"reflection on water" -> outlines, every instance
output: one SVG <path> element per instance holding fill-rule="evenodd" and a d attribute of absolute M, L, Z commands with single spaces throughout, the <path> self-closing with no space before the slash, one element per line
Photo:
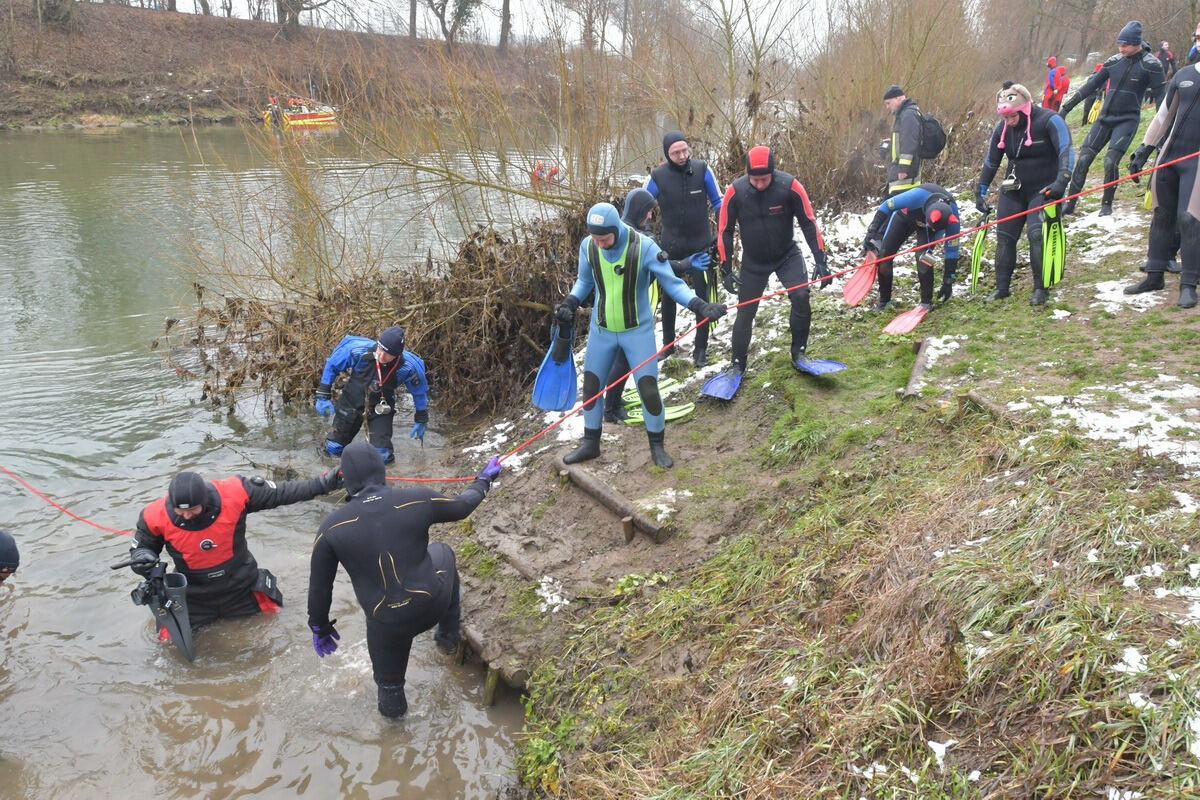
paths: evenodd
<path fill-rule="evenodd" d="M 491 797 L 510 780 L 521 707 L 510 694 L 491 709 L 483 708 L 480 669 L 450 665 L 425 635 L 417 640 L 409 673 L 409 716 L 396 723 L 377 715 L 362 620 L 347 579 L 340 576 L 333 601 L 343 648 L 322 661 L 313 654 L 305 613 L 309 545 L 316 526 L 333 505 L 324 499 L 254 514 L 248 524 L 251 550 L 279 579 L 286 605 L 277 615 L 219 624 L 197 633 L 198 658 L 192 666 L 155 640 L 150 614 L 130 602 L 133 574 L 107 569 L 126 554 L 129 538 L 70 519 L 7 478 L 0 477 L 0 526 L 14 531 L 22 548 L 22 569 L 0 588 L 0 797 L 73 798 L 137 795 L 168 797 L 397 797 L 419 792 L 426 798 Z M 148 346 L 168 317 L 189 318 L 192 292 L 179 237 L 211 244 L 217 241 L 207 209 L 216 206 L 250 214 L 255 206 L 238 198 L 277 184 L 278 174 L 233 129 L 138 130 L 103 136 L 6 133 L 0 142 L 0 463 L 87 519 L 118 529 L 131 529 L 142 506 L 162 494 L 173 473 L 191 467 L 211 477 L 262 472 L 254 465 L 286 465 L 307 476 L 330 466 L 317 455 L 325 423 L 306 409 L 270 419 L 252 402 L 234 417 L 199 406 L 197 387 L 183 384 Z M 426 453 L 400 437 L 398 459 L 414 472 L 430 472 L 440 437 L 435 423 Z M 420 234 L 386 234 L 411 246 Z"/>

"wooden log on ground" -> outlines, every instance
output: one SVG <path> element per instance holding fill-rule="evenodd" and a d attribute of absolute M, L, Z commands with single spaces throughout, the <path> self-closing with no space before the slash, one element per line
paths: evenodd
<path fill-rule="evenodd" d="M 923 338 L 916 346 L 916 356 L 907 385 L 902 394 L 904 398 L 912 397 L 918 395 L 923 381 L 923 376 L 928 364 L 929 338 Z"/>
<path fill-rule="evenodd" d="M 461 628 L 463 639 L 488 667 L 490 671 L 495 670 L 499 676 L 508 686 L 519 691 L 524 690 L 529 676 L 528 670 L 518 665 L 505 662 L 503 651 L 495 642 L 488 642 L 478 630 L 471 626 L 463 624 Z"/>
<path fill-rule="evenodd" d="M 968 405 L 973 405 L 987 413 L 995 419 L 1018 429 L 1032 429 L 1033 424 L 1016 415 L 1011 413 L 1001 405 L 980 395 L 974 390 L 970 390 L 958 396 L 960 411 L 964 411 Z"/>
<path fill-rule="evenodd" d="M 640 513 L 632 503 L 602 481 L 584 470 L 562 464 L 562 468 L 567 474 L 571 482 L 619 517 L 630 517 L 635 528 L 651 538 L 656 544 L 661 542 L 667 537 L 664 528 Z"/>

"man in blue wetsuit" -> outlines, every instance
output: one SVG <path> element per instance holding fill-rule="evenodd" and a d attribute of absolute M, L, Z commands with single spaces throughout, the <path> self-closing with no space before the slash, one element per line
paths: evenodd
<path fill-rule="evenodd" d="M 864 239 L 864 249 L 875 253 L 882 260 L 878 265 L 879 303 L 875 310 L 883 310 L 891 304 L 893 270 L 894 256 L 913 233 L 917 233 L 917 244 L 921 245 L 960 233 L 960 217 L 957 205 L 950 193 L 936 183 L 925 183 L 887 199 L 877 210 Z M 931 310 L 933 306 L 934 264 L 931 247 L 919 253 L 917 270 L 920 289 L 920 303 Z M 944 243 L 944 256 L 941 287 L 937 298 L 944 301 L 951 297 L 958 263 L 958 241 L 956 237 Z"/>
<path fill-rule="evenodd" d="M 666 160 L 653 169 L 645 188 L 656 199 L 661 210 L 661 234 L 657 241 L 672 261 L 687 263 L 692 255 L 706 255 L 713 243 L 713 229 L 709 209 L 719 213 L 722 203 L 722 196 L 713 173 L 705 162 L 691 158 L 691 149 L 682 131 L 674 130 L 663 136 L 663 149 Z M 709 299 L 716 282 L 715 268 L 693 270 L 689 266 L 681 276 L 689 279 L 699 297 Z M 676 304 L 668 297 L 662 297 L 663 344 L 668 344 L 675 339 Z M 697 330 L 692 360 L 698 368 L 707 365 L 707 347 L 710 325 L 706 324 Z M 639 228 L 638 221 L 629 221 L 626 214 L 626 221 Z M 674 353 L 673 345 L 662 356 Z"/>
<path fill-rule="evenodd" d="M 623 222 L 614 206 L 608 203 L 595 204 L 587 213 L 587 235 L 578 247 L 578 277 L 570 292 L 555 309 L 556 320 L 572 324 L 581 301 L 596 292 L 584 362 L 583 397 L 590 399 L 602 389 L 601 376 L 608 376 L 619 351 L 623 352 L 629 364 L 642 364 L 633 374 L 642 404 L 652 459 L 658 467 L 672 467 L 673 461 L 664 448 L 665 413 L 658 389 L 656 351 L 653 314 L 649 304 L 649 284 L 657 279 L 664 293 L 702 318 L 717 319 L 725 314 L 725 306 L 703 301 L 672 271 L 663 252 L 652 239 L 637 232 Z M 563 458 L 567 464 L 585 461 L 599 456 L 604 404 L 602 396 L 584 405 L 584 443 Z"/>
<path fill-rule="evenodd" d="M 343 338 L 326 361 L 316 396 L 315 410 L 323 416 L 334 416 L 333 427 L 325 442 L 325 452 L 331 456 L 340 456 L 345 445 L 352 441 L 360 429 L 365 411 L 369 441 L 376 448 L 386 464 L 395 461 L 392 440 L 396 388 L 402 385 L 412 395 L 415 412 L 410 438 L 423 441 L 428 419 L 428 388 L 424 361 L 417 355 L 405 349 L 405 331 L 398 325 L 385 329 L 376 341 L 366 337 L 350 335 Z M 348 370 L 350 374 L 335 404 L 331 399 L 332 384 L 341 373 Z"/>

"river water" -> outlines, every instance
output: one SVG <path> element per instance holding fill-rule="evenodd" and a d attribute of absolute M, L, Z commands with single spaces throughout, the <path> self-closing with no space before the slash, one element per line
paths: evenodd
<path fill-rule="evenodd" d="M 16 534 L 22 567 L 0 590 L 0 798 L 165 797 L 492 797 L 513 782 L 514 738 L 523 722 L 519 698 L 503 691 L 495 707 L 482 706 L 482 669 L 451 664 L 424 634 L 415 644 L 408 679 L 409 714 L 396 723 L 378 716 L 361 616 L 344 573 L 338 575 L 332 616 L 338 618 L 342 649 L 321 661 L 314 655 L 305 620 L 308 554 L 315 527 L 334 506 L 326 498 L 250 515 L 247 536 L 259 563 L 277 575 L 286 601 L 280 614 L 222 623 L 197 631 L 195 664 L 155 640 L 150 613 L 130 602 L 135 576 L 108 568 L 126 555 L 130 538 L 68 517 L 6 475 L 0 475 L 0 526 Z M 197 385 L 183 382 L 149 346 L 167 317 L 190 318 L 192 290 L 180 234 L 204 246 L 217 244 L 208 208 L 236 208 L 278 181 L 278 170 L 234 128 L 3 133 L 0 144 L 0 465 L 75 513 L 101 526 L 130 531 L 142 506 L 162 495 L 173 473 L 195 468 L 210 478 L 262 474 L 257 465 L 286 465 L 307 476 L 328 468 L 317 453 L 326 426 L 308 410 L 269 417 L 252 402 L 232 416 L 199 405 Z M 412 447 L 398 425 L 399 467 L 430 475 L 441 438 L 436 413 L 425 451 Z M 409 252 L 425 252 L 433 243 L 416 236 L 396 237 Z"/>

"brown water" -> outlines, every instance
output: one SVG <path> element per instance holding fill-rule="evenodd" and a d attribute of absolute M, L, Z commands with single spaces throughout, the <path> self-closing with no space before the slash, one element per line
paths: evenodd
<path fill-rule="evenodd" d="M 220 624 L 199 631 L 194 665 L 155 640 L 150 614 L 129 601 L 134 575 L 107 569 L 126 554 L 130 539 L 72 519 L 0 474 L 0 526 L 14 532 L 21 547 L 22 568 L 0 590 L 0 798 L 201 797 L 488 798 L 513 782 L 514 739 L 523 719 L 518 697 L 503 692 L 494 708 L 482 707 L 482 672 L 478 666 L 453 666 L 425 634 L 415 644 L 408 679 L 409 714 L 401 722 L 387 722 L 377 714 L 361 615 L 344 574 L 339 575 L 333 605 L 342 649 L 321 661 L 313 652 L 305 614 L 309 546 L 316 526 L 333 505 L 322 499 L 249 516 L 250 549 L 279 579 L 286 603 L 280 614 Z M 211 477 L 262 474 L 260 466 L 290 466 L 306 476 L 330 467 L 317 453 L 326 425 L 306 408 L 270 419 L 255 402 L 230 415 L 201 408 L 195 384 L 183 384 L 148 346 L 168 316 L 188 319 L 191 289 L 177 244 L 181 230 L 200 242 L 217 241 L 202 207 L 226 200 L 231 208 L 276 177 L 234 129 L 179 130 L 136 130 L 101 136 L 72 133 L 3 133 L 0 145 L 0 464 L 85 518 L 113 528 L 131 529 L 142 506 L 163 494 L 172 474 L 194 468 Z M 430 475 L 447 431 L 436 415 L 423 451 L 396 437 L 400 468 Z M 405 248 L 424 253 L 419 237 L 402 237 Z"/>

